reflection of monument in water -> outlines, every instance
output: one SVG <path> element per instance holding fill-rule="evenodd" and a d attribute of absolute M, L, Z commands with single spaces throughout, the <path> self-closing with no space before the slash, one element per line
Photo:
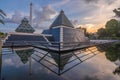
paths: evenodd
<path fill-rule="evenodd" d="M 71 54 L 73 53 L 61 54 L 61 56 L 58 55 L 57 53 L 50 53 L 50 54 L 52 58 L 56 63 L 60 69 L 61 70 L 63 70 L 65 66 L 73 55 Z M 59 58 L 59 56 L 60 57 L 60 61 Z"/>
<path fill-rule="evenodd" d="M 16 54 L 20 57 L 21 60 L 24 64 L 27 63 L 27 62 L 29 58 L 34 52 L 34 50 L 30 48 L 26 48 L 28 49 L 23 49 L 15 50 Z"/>
<path fill-rule="evenodd" d="M 49 54 L 50 54 L 52 59 L 55 61 L 57 65 L 60 65 L 60 70 L 63 70 L 65 65 L 66 65 L 69 60 L 73 55 L 70 53 L 66 54 L 62 54 L 60 57 L 60 61 L 59 59 L 59 55 L 57 53 L 49 52 Z M 16 50 L 15 51 L 18 56 L 19 56 L 21 60 L 24 64 L 27 63 L 27 62 L 33 53 L 34 56 L 34 50 L 31 48 L 25 48 L 27 49 L 23 48 L 24 49 L 20 48 Z"/>
<path fill-rule="evenodd" d="M 59 53 L 52 52 L 41 50 L 36 49 L 34 50 L 35 52 L 32 56 L 33 59 L 45 67 L 49 70 L 55 73 L 56 74 L 60 75 L 64 73 L 69 69 L 75 65 L 71 66 L 67 65 L 73 61 L 71 59 L 73 55 L 72 52 L 66 53 L 62 53 L 64 54 L 59 55 Z"/>

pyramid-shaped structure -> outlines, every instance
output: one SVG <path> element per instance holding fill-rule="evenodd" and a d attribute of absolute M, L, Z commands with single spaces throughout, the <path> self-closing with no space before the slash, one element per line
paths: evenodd
<path fill-rule="evenodd" d="M 50 27 L 50 28 L 58 26 L 64 26 L 74 28 L 74 27 L 70 21 L 69 20 L 64 13 L 64 11 L 62 9 L 59 15 L 56 19 L 52 24 Z"/>
<path fill-rule="evenodd" d="M 29 22 L 25 17 L 21 22 L 21 23 L 17 29 L 14 31 L 18 32 L 29 33 L 33 33 L 35 31 L 32 27 L 28 22 Z"/>
<path fill-rule="evenodd" d="M 72 24 L 65 15 L 63 9 L 58 16 L 52 24 L 49 29 L 43 31 L 42 34 L 51 34 L 53 36 L 53 40 L 56 42 L 61 42 L 66 43 L 70 42 L 68 43 L 79 42 L 88 42 L 88 38 L 85 36 L 84 32 L 79 29 L 74 28 L 74 26 Z"/>

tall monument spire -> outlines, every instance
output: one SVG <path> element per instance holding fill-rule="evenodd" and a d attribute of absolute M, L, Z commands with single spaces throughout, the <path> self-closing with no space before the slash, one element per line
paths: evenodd
<path fill-rule="evenodd" d="M 30 6 L 30 24 L 32 27 L 32 5 L 33 5 L 31 1 Z"/>

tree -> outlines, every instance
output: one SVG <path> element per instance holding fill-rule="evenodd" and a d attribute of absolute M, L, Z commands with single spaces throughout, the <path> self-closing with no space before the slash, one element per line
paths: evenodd
<path fill-rule="evenodd" d="M 114 12 L 116 17 L 120 17 L 120 8 L 116 9 L 114 9 L 113 12 Z"/>
<path fill-rule="evenodd" d="M 6 37 L 7 34 L 6 33 L 0 32 L 0 38 L 2 38 Z"/>
<path fill-rule="evenodd" d="M 120 18 L 120 8 L 116 8 L 118 9 L 114 9 L 113 12 L 115 13 L 115 17 L 116 17 Z M 119 30 L 116 35 L 118 37 L 120 37 L 120 28 L 120 27 L 119 26 L 119 28 Z M 120 23 L 119 21 L 118 27 L 119 25 L 120 26 Z"/>
<path fill-rule="evenodd" d="M 110 36 L 111 34 L 111 37 L 115 37 L 119 31 L 120 27 L 119 24 L 120 26 L 120 22 L 115 19 L 112 19 L 106 23 L 105 28 L 106 26 L 106 31 L 107 31 Z"/>
<path fill-rule="evenodd" d="M 107 32 L 105 28 L 101 28 L 99 29 L 98 29 L 97 33 L 99 36 L 100 37 L 106 37 L 107 36 Z"/>
<path fill-rule="evenodd" d="M 100 28 L 97 33 L 99 36 L 99 37 L 120 37 L 120 21 L 119 21 L 115 19 L 110 19 L 112 20 L 107 21 L 105 26 L 105 30 L 104 28 Z M 115 17 L 120 17 L 120 8 L 116 9 L 114 9 L 113 12 L 115 13 Z M 106 36 L 106 35 L 107 35 L 108 36 Z"/>
<path fill-rule="evenodd" d="M 4 19 L 6 15 L 3 11 L 3 10 L 0 9 L 0 23 L 4 24 L 4 21 L 1 19 Z"/>

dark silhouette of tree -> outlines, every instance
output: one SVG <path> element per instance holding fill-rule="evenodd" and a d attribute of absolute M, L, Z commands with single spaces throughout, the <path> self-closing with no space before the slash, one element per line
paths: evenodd
<path fill-rule="evenodd" d="M 120 22 L 119 21 L 115 19 L 112 19 L 108 21 L 107 22 L 105 26 L 105 28 L 102 28 L 98 29 L 97 33 L 99 36 L 100 37 L 119 37 L 120 35 Z"/>
<path fill-rule="evenodd" d="M 120 17 L 120 8 L 116 9 L 114 9 L 113 12 L 114 12 L 116 17 Z"/>
<path fill-rule="evenodd" d="M 104 37 L 108 36 L 108 34 L 105 28 L 101 28 L 99 29 L 98 29 L 97 33 L 99 36 L 100 37 Z"/>

